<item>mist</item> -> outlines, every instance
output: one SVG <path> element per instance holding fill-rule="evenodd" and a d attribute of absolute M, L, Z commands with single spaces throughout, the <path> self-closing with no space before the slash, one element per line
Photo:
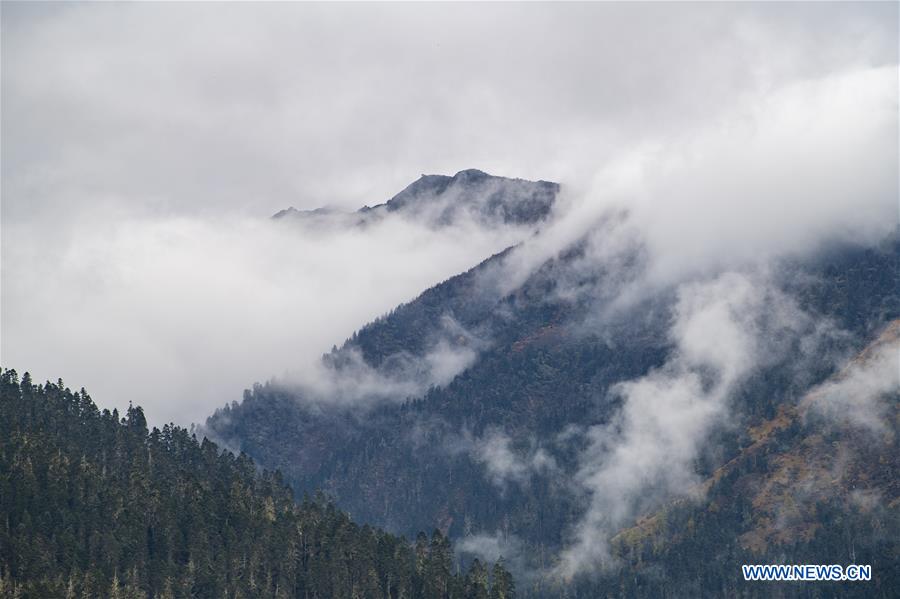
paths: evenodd
<path fill-rule="evenodd" d="M 873 69 L 852 70 L 770 89 L 743 98 L 711 121 L 683 135 L 623 146 L 621 155 L 593 172 L 590 184 L 564 186 L 556 219 L 539 237 L 517 249 L 497 275 L 505 293 L 517 288 L 540 266 L 581 239 L 587 242 L 586 254 L 580 265 L 583 271 L 621 262 L 640 250 L 647 267 L 622 294 L 635 296 L 697 276 L 735 268 L 759 267 L 787 257 L 804 257 L 836 243 L 876 244 L 897 229 L 900 218 L 898 199 L 898 124 L 897 65 Z"/>
<path fill-rule="evenodd" d="M 102 407 L 123 409 L 130 401 L 146 407 L 150 422 L 202 422 L 214 409 L 239 398 L 242 389 L 275 376 L 312 385 L 321 393 L 346 400 L 387 393 L 403 398 L 432 382 L 444 382 L 473 357 L 469 350 L 452 351 L 439 343 L 425 360 L 426 380 L 382 377 L 364 365 L 341 372 L 348 377 L 338 382 L 322 367 L 319 357 L 365 323 L 414 298 L 422 290 L 473 265 L 521 238 L 521 230 L 487 230 L 470 223 L 436 231 L 423 224 L 400 218 L 387 219 L 364 229 L 338 229 L 321 233 L 299 224 L 238 217 L 209 219 L 171 217 L 117 219 L 79 224 L 77 237 L 35 242 L 32 227 L 9 225 L 4 232 L 3 360 L 12 367 L 29 369 L 36 379 L 59 377 L 88 389 Z"/>
<path fill-rule="evenodd" d="M 594 244 L 594 261 L 618 255 L 631 239 L 648 249 L 648 270 L 618 294 L 625 299 L 696 276 L 812 249 L 830 239 L 875 240 L 897 225 L 897 6 L 892 4 L 726 5 L 326 5 L 4 4 L 2 26 L 2 364 L 88 388 L 101 408 L 143 404 L 152 423 L 198 421 L 255 382 L 283 375 L 323 384 L 317 358 L 356 329 L 428 287 L 527 237 L 524 231 L 492 229 L 466 222 L 438 231 L 422 222 L 391 220 L 366 228 L 304 229 L 267 219 L 287 206 L 356 208 L 385 201 L 422 173 L 450 174 L 472 166 L 493 174 L 561 182 L 563 193 L 548 228 L 517 250 L 497 280 L 512 290 L 541 264 L 613 214 L 625 215 L 619 238 Z M 475 358 L 471 353 L 436 353 L 432 381 L 445 381 Z"/>
<path fill-rule="evenodd" d="M 900 340 L 898 323 L 894 323 L 875 342 L 834 377 L 816 388 L 810 393 L 805 403 L 811 413 L 825 417 L 827 421 L 842 427 L 850 426 L 867 431 L 877 440 L 884 442 L 890 440 L 896 432 L 896 427 L 891 421 L 892 396 L 895 402 L 900 389 Z"/>
<path fill-rule="evenodd" d="M 731 395 L 755 369 L 783 358 L 788 347 L 778 342 L 783 337 L 804 339 L 813 352 L 826 335 L 794 302 L 772 285 L 766 272 L 729 272 L 707 279 L 680 284 L 669 333 L 674 350 L 664 365 L 637 379 L 617 383 L 609 392 L 622 399 L 622 408 L 609 423 L 590 426 L 582 433 L 588 441 L 578 460 L 578 467 L 573 479 L 579 492 L 586 500 L 587 510 L 570 532 L 571 540 L 562 552 L 554 572 L 565 579 L 616 565 L 609 543 L 612 536 L 637 517 L 659 507 L 674 497 L 698 498 L 700 480 L 695 471 L 695 462 L 712 431 L 737 417 L 730 403 Z"/>

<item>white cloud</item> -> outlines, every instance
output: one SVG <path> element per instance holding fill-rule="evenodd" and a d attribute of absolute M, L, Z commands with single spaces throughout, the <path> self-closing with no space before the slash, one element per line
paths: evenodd
<path fill-rule="evenodd" d="M 507 569 L 515 573 L 519 584 L 523 585 L 539 573 L 539 569 L 527 567 L 529 563 L 535 561 L 535 557 L 522 541 L 517 536 L 499 531 L 493 534 L 479 533 L 466 536 L 458 540 L 455 544 L 456 552 L 476 557 L 488 563 L 496 562 L 502 558 Z"/>
<path fill-rule="evenodd" d="M 842 424 L 848 424 L 866 429 L 880 437 L 894 432 L 895 426 L 890 421 L 890 402 L 897 400 L 890 397 L 900 394 L 900 339 L 897 335 L 896 322 L 891 330 L 864 354 L 854 360 L 839 374 L 811 392 L 809 406 L 812 411 Z"/>
<path fill-rule="evenodd" d="M 360 367 L 338 387 L 323 372 L 317 358 L 361 325 L 520 238 L 521 230 L 486 230 L 469 223 L 436 231 L 403 218 L 389 218 L 369 227 L 318 232 L 298 224 L 236 218 L 203 219 L 183 218 L 113 218 L 80 223 L 72 237 L 36 237 L 32 226 L 6 225 L 3 237 L 3 366 L 29 369 L 37 379 L 61 377 L 69 383 L 86 387 L 102 407 L 125 407 L 130 400 L 145 407 L 152 423 L 201 421 L 217 407 L 239 398 L 241 389 L 276 375 L 286 380 L 300 380 L 346 399 L 393 385 L 397 393 L 418 389 L 423 384 L 442 384 L 472 361 L 479 346 L 449 345 L 439 339 L 418 367 L 422 381 L 389 380 Z M 457 338 L 463 333 L 449 323 Z"/>
<path fill-rule="evenodd" d="M 729 398 L 736 385 L 759 364 L 772 358 L 773 347 L 765 340 L 785 329 L 801 334 L 805 324 L 790 300 L 770 287 L 763 276 L 728 272 L 713 279 L 681 285 L 670 335 L 676 349 L 664 365 L 642 377 L 616 385 L 612 391 L 624 400 L 622 409 L 609 424 L 591 426 L 587 432 L 588 446 L 581 456 L 575 479 L 587 498 L 588 508 L 572 532 L 572 542 L 563 550 L 556 572 L 566 578 L 612 563 L 608 540 L 618 529 L 670 497 L 691 494 L 698 480 L 692 467 L 710 431 L 729 413 Z"/>
<path fill-rule="evenodd" d="M 836 242 L 876 243 L 900 225 L 900 156 L 898 152 L 898 68 L 895 64 L 878 68 L 850 70 L 749 93 L 691 131 L 622 146 L 621 154 L 594 171 L 591 183 L 564 187 L 557 218 L 535 239 L 514 251 L 498 276 L 507 291 L 517 288 L 534 270 L 581 238 L 587 240 L 586 253 L 580 264 L 571 267 L 576 279 L 587 271 L 618 263 L 643 250 L 647 272 L 632 273 L 631 289 L 614 289 L 626 297 L 647 295 L 651 289 L 674 284 L 686 278 L 725 269 L 767 265 L 779 257 L 805 255 Z"/>
<path fill-rule="evenodd" d="M 474 363 L 479 351 L 485 347 L 485 342 L 465 329 L 448 314 L 442 318 L 440 328 L 427 334 L 426 348 L 422 355 L 414 355 L 404 350 L 386 356 L 377 369 L 366 362 L 361 351 L 356 347 L 350 346 L 321 360 L 315 360 L 305 368 L 295 367 L 276 383 L 297 390 L 297 399 L 308 404 L 317 404 L 355 408 L 371 408 L 383 402 L 397 402 L 423 395 L 430 387 L 446 385 L 457 375 Z"/>
<path fill-rule="evenodd" d="M 512 437 L 500 430 L 492 429 L 479 438 L 465 437 L 462 441 L 474 462 L 483 464 L 489 477 L 495 485 L 504 490 L 510 482 L 522 486 L 527 486 L 534 475 L 553 475 L 559 471 L 555 458 L 542 447 L 538 447 L 534 441 L 523 451 L 514 449 Z"/>

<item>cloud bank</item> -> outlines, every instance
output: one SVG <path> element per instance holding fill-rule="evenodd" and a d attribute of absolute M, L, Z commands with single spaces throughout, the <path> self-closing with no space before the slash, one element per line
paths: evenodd
<path fill-rule="evenodd" d="M 517 250 L 504 265 L 504 291 L 515 289 L 537 268 L 581 238 L 588 242 L 582 270 L 624 261 L 642 249 L 647 269 L 631 293 L 646 293 L 649 286 L 668 286 L 690 277 L 729 269 L 764 265 L 778 258 L 808 254 L 835 242 L 876 243 L 900 225 L 898 130 L 897 64 L 880 68 L 852 70 L 801 81 L 747 95 L 689 133 L 623 146 L 621 155 L 595 170 L 586 188 L 564 187 L 558 217 L 540 236 Z"/>
<path fill-rule="evenodd" d="M 289 206 L 354 208 L 383 201 L 423 172 L 448 174 L 473 166 L 495 174 L 561 181 L 568 205 L 550 229 L 515 255 L 501 281 L 509 288 L 612 212 L 623 215 L 650 252 L 649 284 L 679 281 L 693 273 L 812 247 L 828 236 L 869 239 L 897 224 L 897 6 L 893 4 L 501 4 L 497 5 L 105 4 L 5 3 L 2 8 L 2 359 L 4 364 L 89 387 L 101 407 L 141 402 L 154 422 L 198 420 L 254 382 L 308 364 L 365 322 L 519 239 L 464 226 L 435 235 L 430 228 L 392 221 L 369 231 L 291 231 L 264 223 L 266 216 Z M 596 257 L 615 255 L 621 244 L 603 242 Z"/>
<path fill-rule="evenodd" d="M 431 383 L 442 383 L 474 359 L 475 348 L 451 347 L 438 341 L 423 361 L 407 364 L 406 376 L 385 377 L 362 364 L 345 370 L 340 381 L 320 365 L 320 356 L 364 323 L 415 297 L 421 290 L 463 270 L 520 239 L 521 232 L 511 229 L 486 230 L 470 223 L 435 231 L 423 224 L 400 218 L 386 219 L 363 230 L 353 228 L 320 232 L 299 225 L 236 217 L 211 220 L 187 217 L 110 219 L 80 224 L 78 236 L 36 240 L 31 226 L 5 226 L 3 238 L 3 361 L 13 367 L 30 369 L 36 377 L 60 377 L 86 387 L 103 407 L 127 407 L 129 401 L 146 406 L 150 422 L 200 422 L 218 407 L 240 397 L 240 390 L 273 376 L 314 385 L 319 392 L 343 398 L 391 392 L 401 398 Z"/>

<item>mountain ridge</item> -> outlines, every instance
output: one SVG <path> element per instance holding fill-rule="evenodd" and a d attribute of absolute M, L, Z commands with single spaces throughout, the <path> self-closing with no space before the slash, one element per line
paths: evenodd
<path fill-rule="evenodd" d="M 560 188 L 559 184 L 541 180 L 535 181 L 490 175 L 477 169 L 465 169 L 453 175 L 423 175 L 385 202 L 353 211 L 322 207 L 311 210 L 299 210 L 291 206 L 272 215 L 274 220 L 339 218 L 359 227 L 394 213 L 414 218 L 421 218 L 430 225 L 440 227 L 455 224 L 460 218 L 467 216 L 484 225 L 533 225 L 546 218 L 549 214 Z"/>
<path fill-rule="evenodd" d="M 443 384 L 424 386 L 370 403 L 333 404 L 302 389 L 271 382 L 246 392 L 243 402 L 224 407 L 207 420 L 206 432 L 280 470 L 297 489 L 321 488 L 358 518 L 400 532 L 425 522 L 472 549 L 485 539 L 508 555 L 515 554 L 514 569 L 528 581 L 526 592 L 538 597 L 557 593 L 546 575 L 586 506 L 584 497 L 572 492 L 570 482 L 589 443 L 584 430 L 613 423 L 624 402 L 613 390 L 620 384 L 664 371 L 677 354 L 669 333 L 676 315 L 678 291 L 668 286 L 609 311 L 605 304 L 646 269 L 646 253 L 639 243 L 612 254 L 595 251 L 596 239 L 615 238 L 619 221 L 610 218 L 591 237 L 575 240 L 533 268 L 523 282 L 508 290 L 507 268 L 519 259 L 523 246 L 512 247 L 437 285 L 358 330 L 323 359 L 336 377 L 352 377 L 347 365 L 385 376 L 428 356 L 437 341 L 448 351 L 473 351 L 475 357 Z M 825 334 L 821 350 L 838 357 L 860 351 L 886 324 L 900 317 L 900 236 L 894 235 L 878 245 L 834 244 L 813 255 L 783 259 L 769 268 L 770 299 L 781 297 Z M 753 443 L 753 436 L 791 402 L 836 373 L 831 360 L 805 355 L 798 339 L 785 338 L 778 358 L 751 371 L 735 390 L 735 426 L 715 429 L 694 466 L 703 480 Z M 702 589 L 722 587 L 758 596 L 726 573 L 753 554 L 737 541 L 740 522 L 709 505 L 698 513 L 682 507 L 670 513 L 687 527 L 691 517 L 703 522 L 701 538 L 682 538 L 654 558 L 650 538 L 622 525 L 613 545 L 629 540 L 624 549 L 667 568 L 688 568 L 681 547 L 710 550 L 709 539 L 725 530 L 735 538 L 723 543 L 725 566 L 699 573 L 710 586 L 687 585 L 699 596 L 710 596 Z M 566 587 L 577 596 L 591 597 L 612 592 L 618 586 L 664 590 L 643 577 L 648 571 L 630 564 L 622 573 L 579 580 Z M 796 542 L 808 559 L 827 559 L 828 527 Z M 775 544 L 753 558 L 774 558 L 785 545 Z M 635 526 L 648 526 L 654 513 L 638 513 Z M 841 505 L 828 507 L 829 518 L 839 518 Z M 791 435 L 799 434 L 796 426 L 785 426 Z M 703 383 L 715 384 L 712 374 Z"/>

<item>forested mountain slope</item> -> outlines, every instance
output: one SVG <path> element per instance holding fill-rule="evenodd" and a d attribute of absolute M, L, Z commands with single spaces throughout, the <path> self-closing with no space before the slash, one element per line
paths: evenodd
<path fill-rule="evenodd" d="M 585 427 L 602 427 L 616 420 L 623 398 L 612 391 L 624 382 L 663 370 L 676 352 L 669 331 L 676 311 L 678 290 L 665 287 L 616 309 L 604 310 L 606 300 L 642 270 L 644 258 L 639 245 L 619 254 L 611 264 L 590 264 L 590 242 L 582 240 L 548 260 L 520 285 L 508 291 L 495 276 L 516 250 L 507 251 L 432 289 L 362 329 L 324 361 L 340 375 L 352 355 L 361 355 L 367 367 L 390 373 L 398 357 L 423 356 L 439 341 L 456 349 L 475 348 L 478 358 L 448 383 L 405 398 L 350 405 L 310 396 L 304 389 L 275 382 L 255 386 L 242 401 L 217 412 L 206 424 L 211 434 L 249 453 L 263 464 L 282 469 L 297 490 L 323 488 L 356 517 L 400 532 L 433 525 L 472 548 L 487 534 L 501 551 L 519 552 L 531 571 L 552 571 L 558 550 L 564 546 L 586 507 L 585 497 L 570 487 L 586 448 Z M 731 394 L 735 421 L 715 431 L 695 462 L 697 474 L 709 477 L 753 441 L 751 431 L 836 371 L 841 361 L 871 340 L 890 320 L 899 317 L 898 266 L 900 247 L 895 236 L 876 247 L 837 245 L 806 259 L 781 260 L 767 275 L 773 290 L 804 315 L 805 326 L 821 338 L 810 356 L 803 335 L 772 328 L 772 334 L 782 345 L 775 357 L 750 369 Z M 804 541 L 813 548 L 824 542 L 815 534 Z M 737 528 L 715 533 L 738 537 Z"/>
<path fill-rule="evenodd" d="M 622 588 L 633 594 L 653 596 L 734 596 L 766 591 L 771 596 L 834 596 L 893 597 L 900 586 L 900 486 L 897 479 L 900 472 L 900 394 L 895 387 L 881 397 L 881 421 L 867 420 L 871 413 L 852 401 L 845 388 L 854 378 L 872 386 L 888 385 L 900 366 L 900 320 L 894 320 L 864 349 L 835 374 L 795 402 L 779 406 L 776 413 L 748 429 L 740 451 L 700 483 L 702 501 L 677 501 L 618 534 L 613 541 L 617 556 L 628 565 L 604 583 L 603 593 L 617 594 Z M 817 583 L 806 589 L 787 583 L 766 583 L 765 588 L 738 580 L 742 563 L 803 563 L 871 564 L 874 576 L 871 582 Z"/>
<path fill-rule="evenodd" d="M 514 592 L 511 578 L 502 566 L 473 565 L 466 576 L 456 572 L 450 541 L 437 531 L 430 540 L 420 533 L 415 544 L 367 525 L 360 526 L 323 498 L 305 499 L 298 505 L 278 473 L 259 471 L 248 457 L 224 452 L 206 438 L 200 444 L 188 430 L 170 425 L 148 431 L 142 408 L 132 406 L 124 417 L 97 408 L 85 391 L 72 392 L 60 382 L 34 386 L 27 373 L 20 379 L 13 369 L 0 374 L 0 597 L 99 597 L 122 598 L 153 597 L 369 597 L 512 597 Z"/>

